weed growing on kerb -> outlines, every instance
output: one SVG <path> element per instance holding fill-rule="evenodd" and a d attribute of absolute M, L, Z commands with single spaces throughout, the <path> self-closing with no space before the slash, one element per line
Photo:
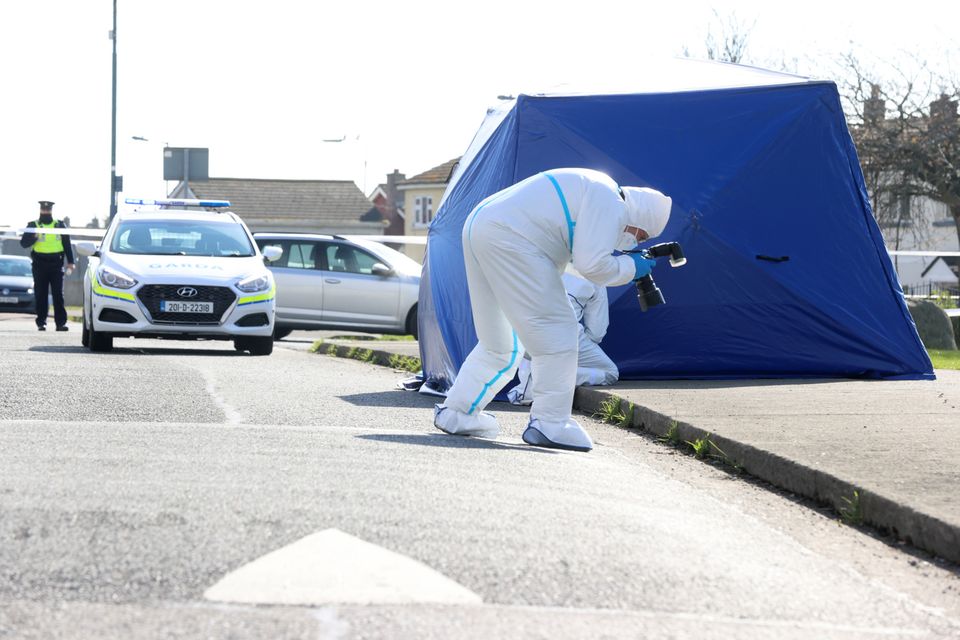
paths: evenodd
<path fill-rule="evenodd" d="M 744 470 L 743 466 L 730 458 L 716 443 L 711 440 L 708 440 L 711 448 L 715 450 L 715 453 L 710 453 L 711 457 L 731 467 L 735 472 L 740 473 Z"/>
<path fill-rule="evenodd" d="M 842 519 L 846 524 L 855 525 L 861 525 L 863 522 L 863 517 L 859 494 L 858 490 L 854 490 L 852 498 L 842 497 L 841 500 L 847 505 L 838 509 Z"/>
<path fill-rule="evenodd" d="M 687 443 L 691 448 L 695 457 L 698 459 L 702 459 L 710 453 L 711 444 L 708 437 L 698 438 L 693 441 L 687 441 Z"/>
<path fill-rule="evenodd" d="M 658 438 L 659 441 L 670 444 L 674 446 L 679 446 L 682 441 L 679 432 L 679 422 L 673 419 L 666 433 Z"/>
<path fill-rule="evenodd" d="M 391 354 L 388 360 L 389 365 L 395 369 L 406 371 L 413 373 L 419 372 L 422 367 L 419 358 L 397 354 Z"/>
<path fill-rule="evenodd" d="M 592 415 L 604 422 L 611 424 L 621 424 L 625 419 L 625 415 L 620 408 L 620 400 L 616 398 L 612 397 L 601 402 L 598 411 Z"/>
<path fill-rule="evenodd" d="M 624 413 L 622 418 L 618 423 L 620 427 L 628 428 L 632 426 L 634 417 L 635 406 L 632 402 L 628 404 L 628 410 Z"/>

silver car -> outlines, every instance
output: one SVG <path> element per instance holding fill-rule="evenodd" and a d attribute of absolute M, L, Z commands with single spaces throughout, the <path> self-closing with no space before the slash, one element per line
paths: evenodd
<path fill-rule="evenodd" d="M 270 246 L 280 247 L 284 254 L 269 266 L 276 281 L 277 291 L 275 337 L 280 340 L 295 329 L 346 329 L 393 334 L 417 334 L 417 310 L 421 265 L 407 256 L 381 243 L 359 238 L 312 234 L 274 233 L 258 232 L 253 237 L 261 249 Z"/>

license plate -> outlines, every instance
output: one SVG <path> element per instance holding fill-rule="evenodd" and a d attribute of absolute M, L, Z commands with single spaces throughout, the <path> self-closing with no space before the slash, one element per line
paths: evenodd
<path fill-rule="evenodd" d="M 16 304 L 20 301 L 17 297 L 12 297 L 0 296 L 0 304 Z"/>
<path fill-rule="evenodd" d="M 200 302 L 170 301 L 162 300 L 160 303 L 160 311 L 166 313 L 214 313 L 214 303 L 210 302 Z"/>

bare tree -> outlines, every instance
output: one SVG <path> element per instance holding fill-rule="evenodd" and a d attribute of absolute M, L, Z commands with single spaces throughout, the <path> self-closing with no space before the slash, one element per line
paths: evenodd
<path fill-rule="evenodd" d="M 742 63 L 745 58 L 750 32 L 755 25 L 755 20 L 748 25 L 740 21 L 734 12 L 724 18 L 714 8 L 713 12 L 714 20 L 708 26 L 705 41 L 706 59 L 734 63 Z M 693 57 L 690 48 L 685 44 L 682 48 L 682 55 L 686 57 Z"/>
<path fill-rule="evenodd" d="M 714 8 L 713 13 L 717 21 L 709 26 L 705 44 L 706 46 L 707 59 L 733 63 L 740 63 L 744 61 L 750 33 L 755 25 L 756 19 L 748 25 L 741 23 L 735 12 L 723 18 Z"/>
<path fill-rule="evenodd" d="M 883 80 L 868 72 L 853 53 L 844 57 L 847 74 L 840 84 L 852 135 L 857 148 L 868 189 L 873 197 L 874 212 L 880 225 L 889 231 L 897 248 L 905 232 L 919 234 L 930 226 L 922 217 L 930 212 L 922 203 L 932 201 L 944 203 L 948 207 L 960 242 L 960 116 L 957 109 L 960 89 L 955 81 L 935 75 L 925 64 L 891 66 L 892 73 Z"/>

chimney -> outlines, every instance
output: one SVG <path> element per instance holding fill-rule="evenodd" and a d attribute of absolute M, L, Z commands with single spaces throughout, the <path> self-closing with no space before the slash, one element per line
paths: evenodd
<path fill-rule="evenodd" d="M 405 174 L 400 173 L 399 170 L 395 169 L 392 174 L 387 175 L 386 191 L 389 199 L 397 208 L 402 208 L 403 199 L 397 187 L 398 184 L 406 179 Z"/>
<path fill-rule="evenodd" d="M 934 101 L 930 105 L 930 115 L 931 125 L 938 126 L 948 125 L 954 123 L 958 120 L 958 102 L 949 98 L 947 94 L 941 94 L 940 98 Z"/>
<path fill-rule="evenodd" d="M 863 113 L 864 123 L 870 126 L 878 126 L 882 124 L 885 118 L 885 101 L 880 94 L 880 86 L 876 84 L 871 83 L 871 96 L 864 101 Z"/>

